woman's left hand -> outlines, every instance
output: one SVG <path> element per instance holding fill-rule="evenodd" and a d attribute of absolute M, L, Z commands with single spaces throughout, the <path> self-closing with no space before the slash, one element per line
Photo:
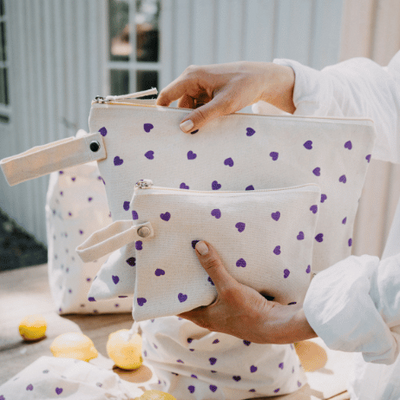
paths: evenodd
<path fill-rule="evenodd" d="M 227 271 L 215 249 L 209 243 L 202 241 L 196 244 L 196 253 L 203 268 L 207 271 L 217 290 L 217 298 L 211 305 L 199 308 L 180 314 L 180 317 L 190 320 L 198 325 L 207 329 L 232 335 L 242 339 L 257 343 L 268 343 L 283 344 L 292 343 L 316 337 L 315 333 L 308 323 L 301 305 L 295 305 L 285 306 L 273 301 L 266 300 L 263 296 L 253 289 L 236 281 Z"/>

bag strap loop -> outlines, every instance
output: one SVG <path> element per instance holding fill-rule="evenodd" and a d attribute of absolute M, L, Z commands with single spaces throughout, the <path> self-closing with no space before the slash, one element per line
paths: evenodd
<path fill-rule="evenodd" d="M 12 186 L 25 181 L 46 175 L 52 172 L 93 161 L 104 160 L 107 156 L 104 140 L 100 132 L 89 134 L 80 137 L 71 137 L 53 142 L 42 146 L 38 146 L 17 155 L 6 158 L 0 161 L 0 165 L 9 185 Z"/>
<path fill-rule="evenodd" d="M 76 252 L 84 262 L 88 262 L 96 260 L 130 243 L 141 240 L 145 238 L 150 238 L 154 236 L 154 232 L 151 223 L 147 222 L 142 224 L 134 225 L 133 221 L 125 220 L 127 221 L 115 221 L 106 227 L 95 232 L 80 245 L 76 248 Z"/>

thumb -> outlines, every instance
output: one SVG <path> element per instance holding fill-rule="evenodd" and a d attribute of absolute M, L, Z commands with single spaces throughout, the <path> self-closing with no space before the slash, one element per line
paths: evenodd
<path fill-rule="evenodd" d="M 206 271 L 214 284 L 219 293 L 222 289 L 225 289 L 229 286 L 238 285 L 237 281 L 229 274 L 222 262 L 215 248 L 208 243 L 204 241 L 199 241 L 195 247 L 196 253 L 200 262 L 202 266 Z"/>
<path fill-rule="evenodd" d="M 180 126 L 181 130 L 186 133 L 189 133 L 199 129 L 208 123 L 212 120 L 220 116 L 225 115 L 230 113 L 230 102 L 226 100 L 226 97 L 221 94 L 215 96 L 212 100 L 197 108 L 187 115 L 181 123 Z"/>

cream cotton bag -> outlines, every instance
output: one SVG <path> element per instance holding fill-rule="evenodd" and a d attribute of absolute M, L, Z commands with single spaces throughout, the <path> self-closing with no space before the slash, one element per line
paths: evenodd
<path fill-rule="evenodd" d="M 313 184 L 289 188 L 239 192 L 211 191 L 198 191 L 155 187 L 151 180 L 141 180 L 135 186 L 135 192 L 130 206 L 135 219 L 131 221 L 119 221 L 95 233 L 76 249 L 84 261 L 90 261 L 98 256 L 113 251 L 127 242 L 135 240 L 136 257 L 132 261 L 136 271 L 136 280 L 133 316 L 136 321 L 178 314 L 200 306 L 208 305 L 216 298 L 214 284 L 200 265 L 193 249 L 198 240 L 207 240 L 215 246 L 231 275 L 240 282 L 252 287 L 268 298 L 283 304 L 295 304 L 303 301 L 310 281 L 312 253 L 320 192 L 318 186 Z M 115 285 L 119 284 L 119 276 L 114 274 L 112 278 Z"/>

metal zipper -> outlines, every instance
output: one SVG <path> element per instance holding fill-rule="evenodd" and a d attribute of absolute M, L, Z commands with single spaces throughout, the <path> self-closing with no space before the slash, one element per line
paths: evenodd
<path fill-rule="evenodd" d="M 93 102 L 101 104 L 113 102 L 121 102 L 126 101 L 130 99 L 138 99 L 141 97 L 152 95 L 157 95 L 158 93 L 157 88 L 153 88 L 148 90 L 124 95 L 116 96 L 105 96 L 107 97 L 100 96 L 96 96 Z"/>
<path fill-rule="evenodd" d="M 135 189 L 151 189 L 165 191 L 170 191 L 184 193 L 193 194 L 197 193 L 198 194 L 207 194 L 214 193 L 229 194 L 233 194 L 261 192 L 271 192 L 297 189 L 305 187 L 318 187 L 318 185 L 313 183 L 306 184 L 288 187 L 281 188 L 261 189 L 252 190 L 246 191 L 245 190 L 241 191 L 240 190 L 236 191 L 211 191 L 193 190 L 189 190 L 177 188 L 163 187 L 154 186 L 153 181 L 148 179 L 142 179 L 135 183 Z"/>

